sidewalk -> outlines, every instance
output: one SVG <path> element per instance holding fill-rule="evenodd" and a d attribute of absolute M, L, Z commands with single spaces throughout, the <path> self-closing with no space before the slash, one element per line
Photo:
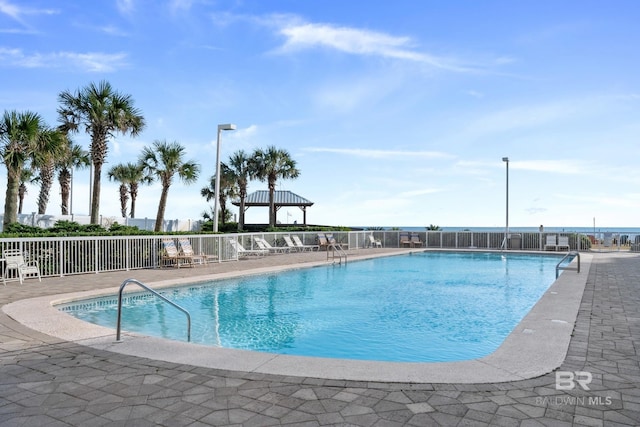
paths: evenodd
<path fill-rule="evenodd" d="M 358 425 L 367 426 L 484 425 L 565 426 L 578 425 L 607 426 L 640 424 L 640 358 L 636 350 L 640 345 L 640 255 L 625 253 L 595 253 L 567 358 L 560 370 L 570 372 L 589 372 L 593 378 L 586 391 L 578 384 L 571 390 L 557 390 L 555 373 L 524 381 L 490 384 L 411 384 L 341 381 L 224 371 L 163 362 L 98 350 L 53 338 L 28 329 L 0 312 L 0 425 L 40 426 L 49 425 L 161 425 L 174 426 L 235 425 L 257 426 L 280 425 Z M 325 252 L 274 256 L 189 268 L 125 272 L 44 279 L 41 284 L 31 279 L 21 286 L 16 283 L 0 286 L 0 305 L 36 296 L 117 286 L 126 278 L 133 277 L 144 282 L 193 277 L 206 273 L 311 261 L 327 261 Z"/>

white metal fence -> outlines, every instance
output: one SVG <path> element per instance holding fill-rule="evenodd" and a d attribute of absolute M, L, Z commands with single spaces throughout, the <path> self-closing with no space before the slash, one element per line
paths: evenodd
<path fill-rule="evenodd" d="M 168 238 L 178 239 L 176 235 L 156 235 L 152 236 L 107 236 L 24 238 L 0 238 L 0 250 L 20 249 L 28 260 L 37 260 L 43 277 L 142 269 L 159 268 L 162 262 L 163 245 L 162 240 Z M 298 235 L 306 246 L 317 244 L 318 232 L 275 233 L 209 234 L 179 236 L 188 238 L 195 253 L 220 262 L 237 260 L 239 255 L 231 244 L 229 239 L 234 239 L 246 249 L 257 249 L 254 237 L 263 237 L 273 246 L 285 246 L 284 236 Z M 547 236 L 567 236 L 571 250 L 625 250 L 640 251 L 640 238 L 623 234 L 601 237 L 577 233 L 552 233 L 524 232 L 511 234 L 507 240 L 507 250 L 544 251 L 547 241 Z M 408 247 L 439 249 L 476 249 L 497 250 L 504 249 L 504 232 L 463 232 L 425 231 L 410 233 L 416 237 L 414 244 Z M 399 247 L 403 245 L 401 237 L 409 232 L 376 230 L 370 231 L 332 232 L 337 241 L 352 250 L 370 247 L 369 235 L 380 241 L 383 247 Z"/>

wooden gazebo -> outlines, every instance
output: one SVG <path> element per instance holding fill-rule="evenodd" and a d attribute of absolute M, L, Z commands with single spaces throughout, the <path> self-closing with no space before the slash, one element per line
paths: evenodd
<path fill-rule="evenodd" d="M 274 194 L 274 202 L 277 218 L 277 211 L 282 207 L 290 207 L 294 206 L 300 208 L 303 212 L 303 225 L 306 225 L 306 208 L 313 205 L 314 203 L 290 191 L 280 191 L 276 190 Z M 250 207 L 269 207 L 269 191 L 265 190 L 260 190 L 247 195 L 245 202 L 245 211 Z M 231 201 L 234 206 L 240 206 L 240 200 Z"/>

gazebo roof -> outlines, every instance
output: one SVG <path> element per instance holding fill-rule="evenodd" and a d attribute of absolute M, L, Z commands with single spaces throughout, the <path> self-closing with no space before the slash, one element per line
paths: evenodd
<path fill-rule="evenodd" d="M 314 203 L 290 191 L 282 191 L 276 190 L 274 194 L 274 204 L 277 206 L 312 206 Z M 245 202 L 245 207 L 258 206 L 269 206 L 269 191 L 265 190 L 260 190 L 247 195 Z M 231 203 L 236 206 L 240 205 L 240 200 L 235 200 Z"/>

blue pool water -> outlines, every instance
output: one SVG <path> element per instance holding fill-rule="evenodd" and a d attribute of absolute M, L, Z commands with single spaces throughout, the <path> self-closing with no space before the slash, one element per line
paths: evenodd
<path fill-rule="evenodd" d="M 497 348 L 555 280 L 555 267 L 560 257 L 516 254 L 478 253 L 439 253 L 429 252 L 352 262 L 342 266 L 325 266 L 266 275 L 253 276 L 162 290 L 163 294 L 188 310 L 192 317 L 192 342 L 216 346 L 284 354 L 353 359 L 420 362 L 469 360 L 490 354 Z M 186 340 L 186 319 L 183 313 L 150 295 L 126 295 L 122 321 L 123 329 L 177 340 Z M 117 301 L 115 297 L 61 305 L 60 309 L 86 321 L 115 328 Z"/>

